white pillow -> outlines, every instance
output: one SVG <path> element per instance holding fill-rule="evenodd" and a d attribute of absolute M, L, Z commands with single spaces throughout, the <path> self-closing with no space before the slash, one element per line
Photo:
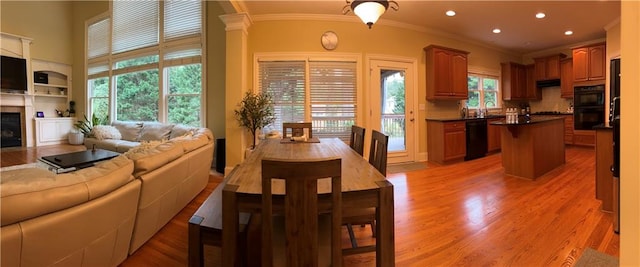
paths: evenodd
<path fill-rule="evenodd" d="M 107 139 L 114 139 L 119 140 L 122 138 L 121 134 L 115 127 L 108 125 L 98 125 L 93 127 L 92 132 L 96 139 L 100 140 Z"/>

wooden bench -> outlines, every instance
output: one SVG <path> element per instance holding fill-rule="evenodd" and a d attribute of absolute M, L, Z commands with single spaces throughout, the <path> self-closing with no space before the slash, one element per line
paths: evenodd
<path fill-rule="evenodd" d="M 189 220 L 188 235 L 189 233 L 188 244 L 188 257 L 189 266 L 204 266 L 204 244 L 208 245 L 222 247 L 222 193 L 227 181 L 225 178 L 208 197 Z M 239 217 L 239 233 L 242 240 L 246 240 L 246 232 L 251 217 L 251 213 L 241 213 Z M 238 250 L 245 250 L 246 244 L 239 244 Z"/>

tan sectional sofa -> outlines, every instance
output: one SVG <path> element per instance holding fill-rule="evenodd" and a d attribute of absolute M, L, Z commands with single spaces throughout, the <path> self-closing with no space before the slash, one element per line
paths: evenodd
<path fill-rule="evenodd" d="M 70 173 L 55 175 L 44 169 L 22 169 L 2 172 L 1 203 L 1 266 L 114 266 L 122 262 L 128 255 L 135 222 L 141 186 L 141 181 L 132 176 L 134 165 L 132 161 L 124 156 L 119 156 L 111 160 L 99 163 L 95 166 Z"/>
<path fill-rule="evenodd" d="M 116 266 L 146 242 L 199 193 L 206 187 L 213 155 L 213 135 L 209 129 L 180 126 L 170 140 L 140 140 L 122 155 L 92 167 L 66 174 L 54 175 L 45 170 L 37 169 L 25 169 L 2 172 L 1 221 L 1 266 Z M 95 140 L 105 142 L 95 147 L 122 151 L 124 142 L 115 140 Z"/>

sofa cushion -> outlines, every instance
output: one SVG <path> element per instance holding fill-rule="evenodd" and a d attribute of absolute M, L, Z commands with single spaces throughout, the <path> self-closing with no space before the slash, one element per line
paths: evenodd
<path fill-rule="evenodd" d="M 133 160 L 134 164 L 133 176 L 138 177 L 144 174 L 152 171 L 178 158 L 183 155 L 183 147 L 168 142 L 152 141 L 150 142 L 143 142 L 137 147 L 131 149 L 124 154 L 124 155 Z"/>
<path fill-rule="evenodd" d="M 92 132 L 96 139 L 100 140 L 109 139 L 114 139 L 118 140 L 122 138 L 122 137 L 118 129 L 113 126 L 107 125 L 98 125 L 93 127 Z"/>
<path fill-rule="evenodd" d="M 184 153 L 187 153 L 205 145 L 209 142 L 207 137 L 204 135 L 198 135 L 194 136 L 188 134 L 183 136 L 174 138 L 169 140 L 170 143 L 173 143 L 179 146 L 183 149 Z"/>
<path fill-rule="evenodd" d="M 123 140 L 132 141 L 139 141 L 140 132 L 141 132 L 143 123 L 137 122 L 115 121 L 111 124 L 116 128 L 117 128 L 121 135 Z"/>
<path fill-rule="evenodd" d="M 157 122 L 144 122 L 142 128 L 141 133 L 140 131 L 139 141 L 168 140 L 174 126 L 173 124 L 165 124 Z"/>
<path fill-rule="evenodd" d="M 173 128 L 171 132 L 170 137 L 169 139 L 173 139 L 177 137 L 188 135 L 193 135 L 198 128 L 181 124 L 176 124 Z"/>
<path fill-rule="evenodd" d="M 122 140 L 111 139 L 99 140 L 95 138 L 84 138 L 84 145 L 89 149 L 93 149 L 95 144 L 95 149 L 103 149 L 113 151 L 120 153 L 126 152 L 132 148 L 140 145 L 140 143 L 132 141 Z"/>
<path fill-rule="evenodd" d="M 57 211 L 78 205 L 104 195 L 116 189 L 133 180 L 131 174 L 133 170 L 133 162 L 124 156 L 119 156 L 110 160 L 99 162 L 95 166 L 64 174 L 54 175 L 46 170 L 34 168 L 26 169 L 20 169 L 2 172 L 0 176 L 1 214 L 1 222 L 2 226 L 18 222 Z"/>

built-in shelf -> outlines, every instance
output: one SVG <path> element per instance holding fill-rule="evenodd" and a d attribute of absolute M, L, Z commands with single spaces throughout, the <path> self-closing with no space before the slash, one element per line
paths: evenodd
<path fill-rule="evenodd" d="M 67 85 L 53 84 L 34 83 L 34 86 L 52 87 L 55 88 L 68 88 L 68 86 Z"/>

